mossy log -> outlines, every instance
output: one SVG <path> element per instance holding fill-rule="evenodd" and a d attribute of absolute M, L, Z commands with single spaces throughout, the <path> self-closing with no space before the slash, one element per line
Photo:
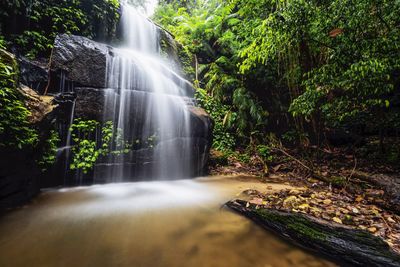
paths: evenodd
<path fill-rule="evenodd" d="M 227 202 L 228 207 L 253 220 L 262 226 L 277 233 L 279 235 L 294 242 L 298 245 L 316 252 L 321 253 L 337 261 L 357 266 L 380 266 L 391 267 L 400 266 L 400 255 L 394 252 L 381 238 L 374 236 L 366 231 L 357 230 L 352 228 L 334 223 L 330 223 L 304 214 L 280 211 L 271 209 L 259 208 L 252 204 L 248 205 L 246 201 L 238 200 Z"/>

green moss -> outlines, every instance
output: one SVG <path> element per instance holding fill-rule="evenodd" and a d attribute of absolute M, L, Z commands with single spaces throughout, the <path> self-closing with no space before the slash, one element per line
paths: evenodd
<path fill-rule="evenodd" d="M 345 177 L 337 176 L 332 176 L 331 182 L 332 180 L 332 185 L 339 187 L 343 187 L 346 183 L 346 179 Z"/>
<path fill-rule="evenodd" d="M 194 80 L 195 78 L 195 69 L 193 66 L 193 56 L 189 51 L 187 48 L 179 47 L 178 48 L 178 56 L 180 61 L 182 65 L 182 69 L 185 74 L 190 80 Z"/>
<path fill-rule="evenodd" d="M 283 216 L 273 212 L 269 212 L 268 210 L 262 209 L 260 210 L 256 210 L 255 213 L 267 221 L 274 222 L 278 223 L 284 226 L 288 229 L 296 233 L 300 234 L 309 238 L 309 239 L 323 241 L 327 240 L 328 235 L 317 229 L 316 226 L 309 222 L 307 219 L 303 218 L 299 215 L 294 214 L 291 216 Z"/>

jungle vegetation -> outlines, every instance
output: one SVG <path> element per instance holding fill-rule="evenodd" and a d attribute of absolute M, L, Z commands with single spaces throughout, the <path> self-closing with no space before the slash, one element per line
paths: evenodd
<path fill-rule="evenodd" d="M 272 134 L 288 145 L 319 146 L 329 143 L 330 136 L 378 136 L 381 152 L 388 152 L 390 146 L 384 142 L 386 137 L 399 137 L 400 119 L 400 2 L 380 0 L 339 0 L 335 1 L 315 0 L 266 0 L 194 1 L 163 0 L 153 19 L 172 33 L 194 59 L 196 65 L 189 73 L 199 88 L 200 103 L 213 115 L 215 122 L 215 148 L 229 149 L 240 146 L 245 147 L 254 144 L 267 144 Z M 392 160 L 399 160 L 399 149 L 390 152 Z"/>

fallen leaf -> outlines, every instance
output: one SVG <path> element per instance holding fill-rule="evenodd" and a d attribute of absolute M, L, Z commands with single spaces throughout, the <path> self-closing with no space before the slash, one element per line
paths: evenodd
<path fill-rule="evenodd" d="M 359 212 L 360 211 L 356 208 L 354 207 L 353 206 L 352 211 L 354 214 L 358 214 Z"/>
<path fill-rule="evenodd" d="M 332 220 L 337 223 L 342 224 L 342 220 L 341 219 L 337 217 L 333 217 Z"/>
<path fill-rule="evenodd" d="M 283 201 L 283 205 L 286 206 L 294 204 L 296 201 L 297 203 L 297 197 L 295 196 L 290 196 Z"/>
<path fill-rule="evenodd" d="M 277 166 L 273 167 L 274 172 L 280 171 L 278 170 L 281 168 L 282 164 L 278 164 Z"/>
<path fill-rule="evenodd" d="M 376 227 L 371 227 L 367 229 L 369 232 L 374 233 L 378 230 L 377 229 Z"/>
<path fill-rule="evenodd" d="M 297 208 L 301 209 L 305 209 L 310 207 L 309 204 L 305 203 L 306 204 L 302 204 Z"/>
<path fill-rule="evenodd" d="M 359 195 L 358 195 L 355 200 L 357 202 L 361 202 L 363 199 L 363 197 Z"/>
<path fill-rule="evenodd" d="M 258 205 L 262 205 L 263 203 L 263 199 L 261 198 L 252 198 L 254 199 L 250 200 L 250 203 Z"/>
<path fill-rule="evenodd" d="M 396 221 L 391 218 L 393 217 L 389 217 L 388 216 L 387 221 L 391 223 L 396 223 Z"/>
<path fill-rule="evenodd" d="M 332 202 L 333 201 L 329 199 L 325 199 L 323 202 L 323 204 L 328 205 L 330 205 Z"/>

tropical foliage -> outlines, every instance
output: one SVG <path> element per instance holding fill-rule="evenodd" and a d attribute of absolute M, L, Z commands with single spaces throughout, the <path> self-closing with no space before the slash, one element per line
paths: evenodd
<path fill-rule="evenodd" d="M 28 146 L 32 147 L 38 142 L 38 133 L 29 125 L 28 118 L 30 113 L 24 104 L 22 97 L 17 90 L 18 82 L 18 67 L 16 62 L 12 55 L 0 49 L 0 131 L 0 147 L 16 147 L 20 149 Z"/>
<path fill-rule="evenodd" d="M 223 127 L 239 134 L 238 142 L 245 146 L 256 138 L 263 142 L 268 131 L 275 132 L 282 137 L 306 138 L 317 144 L 323 141 L 326 132 L 333 128 L 341 128 L 360 133 L 380 133 L 382 139 L 386 134 L 398 131 L 400 124 L 400 88 L 400 2 L 379 0 L 353 0 L 321 1 L 287 0 L 283 1 L 267 0 L 236 0 L 226 1 L 213 0 L 209 1 L 164 1 L 155 14 L 154 19 L 174 34 L 177 40 L 193 55 L 196 84 L 205 90 L 212 99 L 221 103 L 220 113 L 226 114 Z M 222 120 L 214 114 L 216 121 Z M 202 99 L 208 99 L 201 93 Z"/>
<path fill-rule="evenodd" d="M 60 33 L 79 34 L 96 39 L 105 40 L 109 39 L 115 35 L 119 15 L 118 11 L 119 5 L 119 0 L 43 0 L 39 1 L 25 0 L 18 0 L 14 1 L 2 1 L 0 4 L 0 34 L 4 35 L 10 45 L 18 47 L 19 51 L 32 58 L 39 56 L 49 56 L 56 35 Z"/>

